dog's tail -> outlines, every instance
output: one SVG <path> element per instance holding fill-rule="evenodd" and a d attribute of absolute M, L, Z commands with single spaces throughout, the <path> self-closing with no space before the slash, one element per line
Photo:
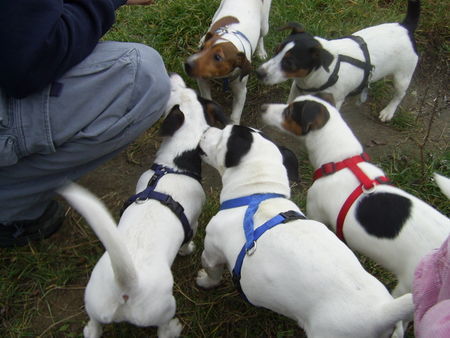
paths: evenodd
<path fill-rule="evenodd" d="M 104 204 L 95 196 L 87 190 L 80 186 L 74 183 L 69 184 L 58 191 L 87 221 L 94 231 L 108 252 L 113 270 L 118 284 L 125 290 L 131 289 L 137 278 L 136 270 L 129 252 L 118 231 L 116 223 Z"/>
<path fill-rule="evenodd" d="M 436 173 L 434 173 L 434 176 L 436 183 L 446 197 L 450 199 L 450 178 L 445 177 Z"/>
<path fill-rule="evenodd" d="M 405 18 L 401 24 L 403 26 L 411 33 L 413 33 L 416 29 L 418 25 L 420 13 L 420 0 L 408 0 L 407 14 Z"/>
<path fill-rule="evenodd" d="M 384 325 L 386 331 L 393 327 L 400 322 L 410 321 L 413 319 L 414 309 L 413 299 L 411 292 L 394 299 L 391 301 L 382 305 L 381 311 Z"/>

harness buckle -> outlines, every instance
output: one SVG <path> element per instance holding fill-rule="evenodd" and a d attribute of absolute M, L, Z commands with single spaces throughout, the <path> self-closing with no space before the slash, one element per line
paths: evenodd
<path fill-rule="evenodd" d="M 141 204 L 145 203 L 148 199 L 149 198 L 138 197 L 134 202 L 137 204 Z"/>
<path fill-rule="evenodd" d="M 321 168 L 322 176 L 327 176 L 332 174 L 336 172 L 336 163 L 334 162 L 330 162 L 322 165 Z"/>
<path fill-rule="evenodd" d="M 182 205 L 174 200 L 170 195 L 166 195 L 168 196 L 165 198 L 163 203 L 168 207 L 177 215 L 178 215 L 184 212 L 184 209 Z"/>
<path fill-rule="evenodd" d="M 369 162 L 371 159 L 369 155 L 365 152 L 364 152 L 360 155 L 361 157 L 364 161 Z"/>
<path fill-rule="evenodd" d="M 305 217 L 299 213 L 293 210 L 291 210 L 284 212 L 280 213 L 281 216 L 285 218 L 284 219 L 281 223 L 286 223 L 299 219 L 305 219 Z"/>
<path fill-rule="evenodd" d="M 250 248 L 246 249 L 246 254 L 249 256 L 253 255 L 256 250 L 257 241 L 256 243 L 256 241 L 253 241 L 252 246 Z"/>

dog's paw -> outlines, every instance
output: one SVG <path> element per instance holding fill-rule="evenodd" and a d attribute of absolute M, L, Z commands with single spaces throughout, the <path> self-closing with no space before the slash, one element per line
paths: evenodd
<path fill-rule="evenodd" d="M 92 320 L 90 320 L 83 330 L 83 334 L 85 338 L 97 338 L 101 337 L 102 333 L 102 328 L 100 324 L 96 321 Z"/>
<path fill-rule="evenodd" d="M 383 122 L 387 122 L 391 120 L 394 115 L 394 111 L 390 110 L 385 108 L 385 109 L 382 110 L 379 115 L 379 119 Z"/>
<path fill-rule="evenodd" d="M 195 243 L 192 241 L 191 241 L 187 243 L 183 245 L 182 245 L 178 253 L 181 256 L 185 256 L 191 254 L 195 249 Z"/>
<path fill-rule="evenodd" d="M 172 338 L 179 337 L 181 333 L 183 327 L 179 320 L 176 318 L 171 319 L 168 324 L 160 326 L 158 328 L 157 334 L 158 338 Z"/>
<path fill-rule="evenodd" d="M 258 58 L 258 59 L 262 61 L 267 59 L 268 55 L 265 49 L 258 49 L 256 52 L 256 54 Z"/>
<path fill-rule="evenodd" d="M 200 269 L 202 270 L 199 270 L 196 278 L 196 284 L 200 287 L 206 289 L 212 288 L 216 286 L 220 283 L 220 280 L 217 281 L 210 278 L 206 271 L 204 269 Z"/>

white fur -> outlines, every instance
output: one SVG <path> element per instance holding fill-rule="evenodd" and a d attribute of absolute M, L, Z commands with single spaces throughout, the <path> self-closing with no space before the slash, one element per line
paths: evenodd
<path fill-rule="evenodd" d="M 267 53 L 264 47 L 264 38 L 269 29 L 269 16 L 271 0 L 222 0 L 222 1 L 214 16 L 210 27 L 219 19 L 226 16 L 232 16 L 238 19 L 239 23 L 232 24 L 228 27 L 233 30 L 242 32 L 247 37 L 250 42 L 252 51 L 261 59 L 267 59 Z M 231 118 L 234 123 L 239 123 L 246 99 L 248 76 L 243 77 L 241 81 L 238 77 L 230 82 L 233 98 Z M 198 78 L 197 81 L 201 96 L 207 99 L 211 100 L 211 80 Z M 241 43 L 237 43 L 230 41 L 235 45 L 238 50 L 245 52 L 242 47 Z M 187 61 L 188 62 L 196 59 L 197 54 L 193 54 Z M 239 73 L 236 70 L 231 76 L 233 77 Z M 241 38 L 242 42 L 247 45 L 246 41 Z"/>
<path fill-rule="evenodd" d="M 85 304 L 90 320 L 84 329 L 84 336 L 90 338 L 99 337 L 102 333 L 101 324 L 126 321 L 139 326 L 158 326 L 158 337 L 178 337 L 183 327 L 175 316 L 176 304 L 172 293 L 173 281 L 171 265 L 177 253 L 188 254 L 194 249 L 193 242 L 187 243 L 179 250 L 185 235 L 180 221 L 172 211 L 158 201 L 150 200 L 140 203 L 134 203 L 125 210 L 117 225 L 102 202 L 88 191 L 73 183 L 59 191 L 73 207 L 84 216 L 107 250 L 95 266 L 85 292 Z M 154 162 L 176 169 L 173 159 L 185 150 L 195 149 L 203 132 L 207 127 L 202 108 L 194 91 L 185 87 L 184 83 L 178 75 L 171 75 L 172 93 L 167 108 L 168 112 L 174 104 L 179 104 L 185 116 L 185 122 L 173 136 L 164 138 Z M 195 233 L 198 217 L 205 199 L 205 195 L 199 181 L 185 175 L 167 174 L 158 183 L 156 190 L 170 195 L 184 207 L 184 211 Z M 154 171 L 149 169 L 140 176 L 135 192 L 144 190 Z"/>
<path fill-rule="evenodd" d="M 448 198 L 450 199 L 450 179 L 436 173 L 435 172 L 434 177 L 436 182 L 439 187 L 444 195 Z"/>
<path fill-rule="evenodd" d="M 387 106 L 380 112 L 379 117 L 382 122 L 391 120 L 409 85 L 418 61 L 418 57 L 413 47 L 406 28 L 397 23 L 387 23 L 363 29 L 352 34 L 363 38 L 367 45 L 371 63 L 374 67 L 369 79 L 369 83 L 377 81 L 389 75 L 393 75 L 393 82 L 395 91 L 394 96 Z M 321 66 L 303 78 L 294 78 L 287 103 L 291 102 L 302 93 L 298 90 L 297 85 L 301 88 L 318 88 L 327 82 L 335 66 L 339 53 L 364 61 L 364 57 L 361 49 L 355 41 L 348 39 L 327 40 L 320 37 L 314 38 L 319 41 L 323 48 L 333 55 L 334 59 L 329 68 L 329 73 Z M 337 107 L 339 110 L 347 95 L 359 86 L 363 78 L 363 70 L 346 62 L 342 62 L 338 74 L 340 79 L 332 86 L 324 91 L 333 95 Z M 260 66 L 259 70 L 268 75 L 262 80 L 267 84 L 274 84 L 287 80 L 280 66 L 280 62 L 285 53 L 292 48 L 294 44 L 290 43 L 290 48 L 287 47 L 276 56 Z M 362 97 L 368 94 L 363 90 Z"/>
<path fill-rule="evenodd" d="M 412 316 L 413 306 L 410 294 L 394 300 L 383 285 L 363 269 L 356 257 L 325 225 L 313 220 L 298 220 L 276 226 L 265 233 L 258 239 L 255 252 L 244 258 L 241 280 L 242 289 L 252 304 L 270 309 L 295 320 L 306 332 L 309 337 L 358 338 L 389 337 L 397 322 Z M 255 132 L 254 141 L 250 150 L 242 159 L 238 166 L 226 168 L 224 162 L 231 125 L 221 131 L 213 127 L 207 130 L 199 145 L 205 153 L 204 160 L 218 170 L 222 177 L 223 188 L 220 197 L 221 201 L 256 193 L 279 193 L 289 197 L 290 193 L 288 178 L 282 162 L 282 156 L 275 145 Z M 245 207 L 219 211 L 208 223 L 202 256 L 202 268 L 197 275 L 197 284 L 204 288 L 212 288 L 220 283 L 225 265 L 232 270 L 237 256 L 245 241 L 243 222 Z M 279 213 L 289 210 L 299 211 L 299 207 L 287 198 L 276 198 L 262 202 L 254 218 L 255 228 Z M 397 337 L 404 335 L 398 323 Z"/>
<path fill-rule="evenodd" d="M 392 294 L 396 297 L 411 291 L 413 278 L 415 269 L 422 257 L 440 246 L 450 233 L 450 220 L 429 205 L 417 198 L 394 186 L 388 185 L 377 185 L 375 190 L 404 196 L 412 201 L 412 214 L 407 220 L 398 236 L 393 239 L 381 239 L 367 233 L 355 218 L 355 202 L 347 214 L 343 229 L 346 242 L 353 249 L 369 257 L 396 275 L 398 283 Z M 300 137 L 306 147 L 311 164 L 315 170 L 327 162 L 338 162 L 350 157 L 360 154 L 363 150 L 362 146 L 342 118 L 336 108 L 326 102 L 310 95 L 297 97 L 294 101 L 301 101 L 305 100 L 316 101 L 324 105 L 328 110 L 330 118 L 322 128 L 311 131 L 304 136 Z M 307 201 L 307 216 L 326 224 L 336 230 L 336 222 L 337 216 L 346 199 L 358 185 L 359 181 L 349 169 L 343 169 L 333 174 L 316 180 L 308 190 Z M 265 107 L 266 111 L 263 116 L 264 122 L 284 130 L 281 126 L 282 122 L 282 111 L 288 106 L 284 104 L 270 104 Z M 385 176 L 383 170 L 368 162 L 363 162 L 358 165 L 371 179 L 380 176 Z"/>

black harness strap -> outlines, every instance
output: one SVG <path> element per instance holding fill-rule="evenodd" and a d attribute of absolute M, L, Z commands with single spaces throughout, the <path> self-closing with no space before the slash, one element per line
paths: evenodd
<path fill-rule="evenodd" d="M 146 188 L 142 191 L 129 198 L 124 204 L 121 210 L 121 215 L 127 207 L 136 202 L 137 203 L 152 199 L 157 200 L 162 204 L 167 207 L 177 216 L 181 223 L 185 234 L 183 244 L 187 243 L 192 239 L 193 231 L 185 214 L 183 206 L 169 195 L 155 191 L 156 186 L 161 178 L 168 173 L 173 174 L 180 174 L 188 176 L 200 181 L 199 175 L 189 172 L 184 172 L 176 171 L 172 169 L 155 163 L 150 167 L 154 171 L 154 175 L 150 179 Z"/>
<path fill-rule="evenodd" d="M 341 39 L 350 39 L 354 41 L 358 44 L 362 51 L 364 56 L 365 61 L 358 60 L 352 57 L 340 54 L 337 57 L 337 61 L 334 70 L 325 84 L 317 88 L 301 88 L 296 84 L 297 88 L 301 91 L 310 92 L 320 92 L 334 85 L 338 81 L 339 77 L 338 72 L 339 74 L 340 66 L 341 62 L 345 62 L 355 66 L 364 70 L 364 74 L 363 79 L 358 87 L 348 95 L 356 95 L 361 93 L 364 88 L 368 87 L 368 83 L 369 79 L 373 66 L 371 63 L 370 56 L 367 45 L 361 37 L 353 35 L 348 36 Z"/>

